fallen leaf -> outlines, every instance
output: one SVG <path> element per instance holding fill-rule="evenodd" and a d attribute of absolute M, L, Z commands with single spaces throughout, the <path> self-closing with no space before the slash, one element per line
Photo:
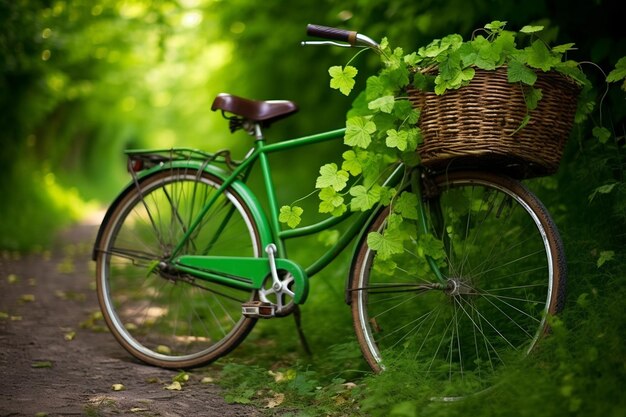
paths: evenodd
<path fill-rule="evenodd" d="M 6 312 L 0 311 L 0 319 L 6 319 L 10 317 L 8 313 Z"/>
<path fill-rule="evenodd" d="M 74 340 L 75 336 L 76 336 L 76 332 L 75 331 L 71 331 L 64 334 L 64 338 L 66 341 L 70 341 Z"/>
<path fill-rule="evenodd" d="M 183 383 L 189 380 L 189 374 L 187 374 L 187 373 L 183 371 L 181 372 L 173 378 L 173 381 Z"/>
<path fill-rule="evenodd" d="M 12 315 L 14 316 L 10 316 L 10 320 L 13 321 L 20 321 L 22 320 L 22 316 L 16 315 Z"/>
<path fill-rule="evenodd" d="M 169 385 L 164 387 L 164 389 L 171 390 L 178 390 L 178 391 L 182 390 L 182 386 L 180 382 L 176 381 L 175 381 L 173 383 Z"/>
<path fill-rule="evenodd" d="M 266 408 L 272 409 L 280 405 L 284 402 L 285 396 L 283 393 L 276 393 L 273 397 L 268 400 L 268 405 L 267 403 Z"/>
<path fill-rule="evenodd" d="M 32 368 L 52 368 L 53 365 L 51 361 L 36 361 L 37 362 L 33 362 L 31 365 Z"/>
<path fill-rule="evenodd" d="M 113 391 L 121 391 L 125 389 L 125 386 L 122 384 L 113 384 L 111 387 Z"/>
<path fill-rule="evenodd" d="M 163 354 L 167 354 L 167 355 L 171 354 L 171 350 L 168 346 L 162 345 L 158 345 L 156 349 L 157 352 Z"/>
<path fill-rule="evenodd" d="M 20 297 L 20 301 L 24 303 L 30 302 L 34 302 L 35 300 L 35 296 L 32 294 L 24 294 Z"/>
<path fill-rule="evenodd" d="M 141 412 L 147 412 L 151 410 L 144 408 L 134 407 L 129 410 L 134 413 Z"/>
<path fill-rule="evenodd" d="M 214 382 L 214 379 L 211 377 L 207 377 L 209 376 L 205 377 L 204 377 L 201 379 L 201 383 L 205 384 L 209 384 Z"/>
<path fill-rule="evenodd" d="M 74 272 L 75 271 L 75 267 L 73 259 L 66 257 L 62 262 L 57 265 L 57 271 L 61 273 L 70 274 Z"/>
<path fill-rule="evenodd" d="M 9 274 L 7 277 L 7 282 L 10 284 L 14 284 L 18 282 L 19 280 L 19 278 L 14 274 Z"/>

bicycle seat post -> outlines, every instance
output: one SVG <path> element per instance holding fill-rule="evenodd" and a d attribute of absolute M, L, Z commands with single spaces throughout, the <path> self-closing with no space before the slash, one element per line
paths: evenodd
<path fill-rule="evenodd" d="M 264 138 L 260 123 L 254 123 L 254 131 L 253 133 L 255 137 L 255 140 L 260 141 L 264 140 Z"/>

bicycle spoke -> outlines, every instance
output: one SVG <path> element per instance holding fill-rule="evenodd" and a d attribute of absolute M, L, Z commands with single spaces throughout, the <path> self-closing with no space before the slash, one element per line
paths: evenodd
<path fill-rule="evenodd" d="M 543 208 L 519 183 L 490 174 L 478 174 L 477 179 L 466 178 L 460 173 L 439 176 L 440 188 L 427 202 L 428 228 L 444 250 L 436 260 L 446 284 L 428 286 L 435 278 L 429 275 L 429 265 L 419 255 L 420 235 L 404 241 L 404 253 L 390 257 L 393 266 L 397 265 L 396 274 L 390 276 L 375 269 L 375 252 L 369 250 L 359 266 L 352 287 L 354 318 L 364 324 L 354 327 L 368 343 L 361 343 L 362 350 L 374 370 L 385 362 L 385 358 L 391 358 L 401 366 L 416 367 L 416 371 L 446 387 L 445 400 L 462 396 L 485 389 L 496 381 L 501 368 L 519 359 L 530 351 L 546 327 L 545 315 L 556 308 L 549 293 L 558 289 L 553 273 L 559 273 L 550 247 L 559 247 L 558 238 Z M 383 232 L 387 214 L 383 212 L 370 231 Z"/>
<path fill-rule="evenodd" d="M 98 256 L 99 293 L 106 302 L 103 309 L 111 330 L 119 335 L 124 347 L 141 359 L 162 366 L 176 368 L 201 365 L 222 355 L 238 344 L 252 327 L 254 320 L 243 317 L 241 305 L 251 300 L 254 295 L 250 290 L 245 291 L 198 279 L 188 274 L 181 273 L 169 264 L 173 249 L 179 246 L 179 241 L 189 232 L 188 240 L 180 245 L 182 255 L 203 255 L 202 251 L 210 247 L 211 254 L 217 256 L 258 256 L 261 252 L 258 233 L 245 205 L 236 195 L 229 191 L 220 196 L 202 219 L 196 221 L 204 206 L 215 194 L 221 183 L 208 174 L 192 170 L 173 168 L 140 180 L 118 204 L 111 217 L 103 237 L 104 246 Z M 190 227 L 194 222 L 197 227 L 191 232 Z"/>

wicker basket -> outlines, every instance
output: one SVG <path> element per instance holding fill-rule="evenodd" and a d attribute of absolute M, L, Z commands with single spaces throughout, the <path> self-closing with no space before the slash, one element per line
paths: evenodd
<path fill-rule="evenodd" d="M 541 89 L 543 96 L 537 108 L 530 112 L 531 120 L 523 129 L 519 128 L 528 111 L 524 99 L 522 87 L 519 83 L 512 84 L 507 81 L 506 66 L 493 71 L 477 69 L 474 77 L 468 86 L 439 95 L 409 88 L 408 94 L 413 106 L 421 109 L 419 125 L 422 131 L 423 142 L 418 149 L 423 165 L 436 170 L 458 167 L 479 167 L 485 169 L 504 171 L 516 177 L 525 178 L 553 174 L 558 168 L 564 147 L 571 130 L 577 105 L 577 99 L 580 89 L 573 81 L 556 72 L 539 72 L 535 87 Z"/>

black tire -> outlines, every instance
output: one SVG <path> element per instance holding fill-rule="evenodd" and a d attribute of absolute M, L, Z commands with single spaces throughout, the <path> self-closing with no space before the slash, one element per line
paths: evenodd
<path fill-rule="evenodd" d="M 243 317 L 241 304 L 255 298 L 255 291 L 243 291 L 196 279 L 189 275 L 170 271 L 156 266 L 162 261 L 167 260 L 174 248 L 204 204 L 222 184 L 222 180 L 210 174 L 182 168 L 175 168 L 157 172 L 141 179 L 136 185 L 130 186 L 112 209 L 101 227 L 101 234 L 96 254 L 97 294 L 104 318 L 110 330 L 121 345 L 134 356 L 144 362 L 161 367 L 178 369 L 202 366 L 224 355 L 236 347 L 249 333 L 257 320 Z M 258 229 L 248 207 L 239 195 L 232 189 L 227 189 L 206 214 L 180 253 L 189 255 L 260 256 L 262 252 Z"/>
<path fill-rule="evenodd" d="M 384 232 L 391 209 L 385 208 L 373 221 L 361 242 L 353 263 L 349 286 L 355 331 L 365 359 L 374 371 L 379 372 L 387 367 L 410 367 L 441 394 L 440 399 L 451 400 L 482 391 L 496 383 L 500 369 L 527 356 L 548 329 L 546 316 L 559 312 L 563 306 L 567 271 L 563 246 L 557 230 L 545 207 L 527 188 L 517 181 L 491 173 L 460 172 L 437 176 L 432 183 L 436 186 L 425 199 L 428 219 L 434 239 L 423 240 L 443 254 L 436 262 L 441 266 L 443 282 L 435 277 L 416 245 L 421 237 L 414 234 L 403 240 L 404 252 L 382 262 L 367 245 L 367 233 Z M 391 260 L 396 266 L 392 274 L 387 273 Z"/>

